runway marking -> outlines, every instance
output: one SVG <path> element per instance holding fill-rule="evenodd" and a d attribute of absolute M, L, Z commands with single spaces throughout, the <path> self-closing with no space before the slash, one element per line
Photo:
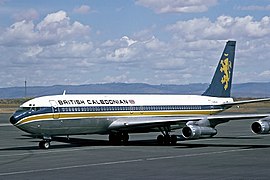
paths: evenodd
<path fill-rule="evenodd" d="M 106 146 L 102 147 L 95 147 L 79 148 L 72 149 L 56 150 L 48 150 L 40 151 L 40 149 L 36 150 L 40 152 L 33 151 L 26 153 L 10 154 L 4 154 L 0 155 L 0 157 L 6 157 L 17 156 L 32 155 L 36 155 L 45 154 L 54 153 L 71 152 L 77 151 L 90 150 L 106 149 L 109 148 L 115 148 L 118 146 Z M 28 147 L 33 147 L 31 146 L 30 146 Z"/>
<path fill-rule="evenodd" d="M 90 164 L 80 165 L 68 166 L 55 168 L 41 169 L 32 170 L 22 171 L 12 172 L 4 173 L 0 173 L 0 176 L 14 175 L 23 174 L 31 173 L 44 172 L 48 171 L 63 170 L 68 169 L 79 168 L 95 166 L 109 165 L 120 164 L 136 162 L 143 161 L 143 159 L 136 159 L 134 160 L 130 160 L 116 161 L 100 163 Z"/>
<path fill-rule="evenodd" d="M 208 155 L 221 154 L 233 152 L 239 152 L 251 150 L 256 150 L 254 149 L 234 149 L 232 150 L 221 151 L 211 152 L 200 153 L 190 154 L 181 155 L 171 156 L 158 157 L 152 158 L 148 158 L 145 160 L 151 161 L 160 160 L 167 159 L 171 159 L 185 157 L 192 157 L 199 156 Z"/>
<path fill-rule="evenodd" d="M 51 168 L 40 169 L 36 169 L 21 171 L 8 172 L 0 173 L 0 177 L 1 176 L 15 175 L 32 173 L 45 172 L 61 170 L 64 170 L 78 168 L 92 167 L 97 166 L 104 166 L 120 164 L 124 164 L 141 162 L 146 161 L 155 161 L 168 159 L 172 159 L 188 157 L 192 157 L 208 155 L 222 154 L 236 152 L 251 151 L 256 150 L 258 149 L 230 149 L 232 150 L 219 151 L 209 152 L 190 154 L 179 155 L 171 156 L 151 157 L 147 158 L 143 158 L 127 160 L 115 161 L 104 162 L 89 164 L 75 165 L 71 166 L 67 166 Z"/>

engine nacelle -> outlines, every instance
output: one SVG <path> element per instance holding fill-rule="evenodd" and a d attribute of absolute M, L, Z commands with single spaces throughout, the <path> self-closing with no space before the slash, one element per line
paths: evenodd
<path fill-rule="evenodd" d="M 253 133 L 258 134 L 269 134 L 270 132 L 269 133 L 270 129 L 270 118 L 268 117 L 263 119 L 262 119 L 253 123 L 252 122 L 251 128 Z"/>
<path fill-rule="evenodd" d="M 197 139 L 201 137 L 211 137 L 217 134 L 217 130 L 213 128 L 209 127 L 200 126 L 196 125 L 189 125 L 185 127 L 182 130 L 182 134 L 185 139 Z"/>

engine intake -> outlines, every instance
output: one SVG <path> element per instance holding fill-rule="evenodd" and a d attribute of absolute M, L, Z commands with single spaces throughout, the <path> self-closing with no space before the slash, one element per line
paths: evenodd
<path fill-rule="evenodd" d="M 209 127 L 205 127 L 196 125 L 189 125 L 185 127 L 182 130 L 182 134 L 185 139 L 197 139 L 203 137 L 211 137 L 217 134 L 217 130 L 213 128 Z"/>
<path fill-rule="evenodd" d="M 253 133 L 258 134 L 269 134 L 270 132 L 269 133 L 270 129 L 270 122 L 268 117 L 268 120 L 264 120 L 264 119 L 257 121 L 253 123 L 252 122 L 251 128 Z"/>

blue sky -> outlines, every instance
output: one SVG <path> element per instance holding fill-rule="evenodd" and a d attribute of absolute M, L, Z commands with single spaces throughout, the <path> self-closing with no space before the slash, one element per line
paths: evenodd
<path fill-rule="evenodd" d="M 270 0 L 264 0 L 165 0 L 116 0 L 112 1 L 102 0 L 63 0 L 55 1 L 49 0 L 45 1 L 27 0 L 0 0 L 0 63 L 1 67 L 0 76 L 0 87 L 23 86 L 26 79 L 30 86 L 42 86 L 60 84 L 77 84 L 123 82 L 131 83 L 169 84 L 209 83 L 226 41 L 232 39 L 237 41 L 236 60 L 235 64 L 234 83 L 257 82 L 270 82 Z"/>

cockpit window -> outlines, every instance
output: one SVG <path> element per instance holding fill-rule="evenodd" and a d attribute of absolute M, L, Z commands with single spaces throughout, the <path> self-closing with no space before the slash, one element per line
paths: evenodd
<path fill-rule="evenodd" d="M 23 111 L 21 112 L 26 111 L 32 110 L 30 109 L 33 107 L 21 107 L 16 111 Z"/>
<path fill-rule="evenodd" d="M 39 107 L 21 107 L 15 112 L 20 112 L 21 113 L 29 111 L 38 111 L 42 109 Z"/>
<path fill-rule="evenodd" d="M 34 111 L 38 111 L 42 108 L 38 107 L 32 107 L 31 111 L 32 110 Z"/>
<path fill-rule="evenodd" d="M 25 111 L 27 111 L 31 110 L 32 107 L 22 107 L 18 110 Z"/>

